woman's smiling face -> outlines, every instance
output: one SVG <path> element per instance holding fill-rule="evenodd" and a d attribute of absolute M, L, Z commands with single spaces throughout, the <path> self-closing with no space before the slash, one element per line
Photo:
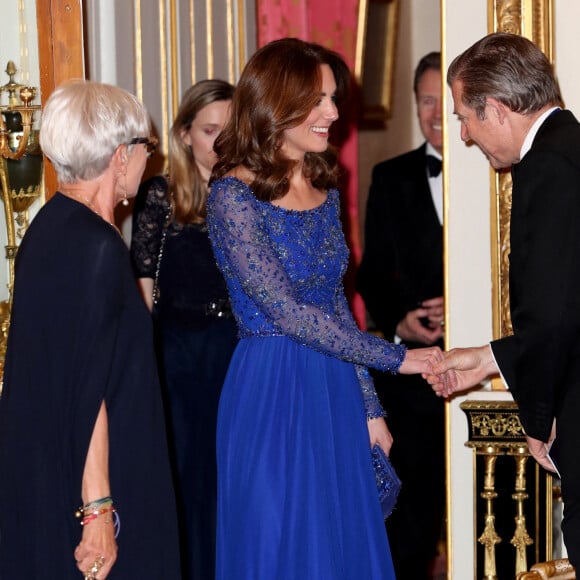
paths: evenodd
<path fill-rule="evenodd" d="M 287 156 L 292 159 L 302 159 L 307 152 L 324 152 L 328 147 L 329 129 L 333 122 L 337 120 L 339 116 L 335 101 L 336 85 L 333 72 L 329 65 L 321 64 L 322 88 L 319 102 L 310 113 L 303 123 L 284 132 L 285 139 L 282 149 Z"/>

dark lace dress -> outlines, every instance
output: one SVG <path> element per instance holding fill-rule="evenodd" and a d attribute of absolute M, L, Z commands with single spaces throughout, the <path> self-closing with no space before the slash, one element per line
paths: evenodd
<path fill-rule="evenodd" d="M 217 442 L 219 475 L 216 576 L 218 580 L 353 580 L 392 580 L 394 574 L 373 472 L 366 418 L 383 415 L 365 365 L 396 372 L 405 355 L 405 347 L 389 343 L 359 330 L 347 305 L 341 282 L 349 259 L 339 217 L 339 193 L 332 189 L 323 205 L 308 211 L 295 211 L 258 201 L 245 183 L 228 176 L 214 182 L 208 203 L 208 228 L 218 264 L 226 278 L 241 337 L 230 365 L 220 401 Z"/>
<path fill-rule="evenodd" d="M 162 237 L 166 231 L 158 278 L 159 299 L 154 309 L 158 340 L 158 350 L 162 381 L 165 390 L 180 517 L 184 578 L 191 580 L 212 580 L 214 573 L 216 490 L 215 434 L 218 402 L 226 371 L 237 340 L 237 329 L 229 307 L 227 287 L 216 265 L 205 224 L 180 225 L 172 221 L 166 225 L 169 208 L 166 178 L 158 176 L 142 184 L 134 209 L 131 253 L 137 277 L 155 278 Z"/>

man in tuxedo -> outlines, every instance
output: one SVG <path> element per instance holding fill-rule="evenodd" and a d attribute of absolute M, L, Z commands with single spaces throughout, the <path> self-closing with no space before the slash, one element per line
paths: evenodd
<path fill-rule="evenodd" d="M 444 376 L 428 378 L 438 393 L 445 396 L 475 385 L 491 375 L 499 373 L 518 404 L 520 420 L 525 430 L 530 454 L 547 470 L 554 471 L 551 452 L 560 471 L 564 507 L 563 534 L 570 562 L 580 567 L 580 159 L 580 125 L 571 112 L 563 109 L 559 87 L 548 59 L 532 42 L 520 36 L 496 32 L 483 38 L 455 59 L 449 67 L 447 79 L 452 91 L 455 113 L 461 123 L 461 139 L 479 146 L 495 169 L 511 167 L 513 185 L 510 231 L 510 304 L 513 334 L 477 348 L 451 350 L 441 364 L 434 366 L 434 373 L 448 372 Z"/>
<path fill-rule="evenodd" d="M 419 148 L 374 166 L 366 213 L 364 254 L 357 275 L 357 290 L 361 295 L 374 325 L 388 340 L 403 341 L 409 349 L 435 344 L 442 346 L 443 327 L 442 196 L 441 153 L 442 149 L 441 114 L 442 85 L 440 52 L 432 52 L 422 58 L 415 69 L 414 88 L 418 120 L 425 141 Z M 431 577 L 430 573 L 442 534 L 445 499 L 444 440 L 444 406 L 421 376 L 390 375 L 373 372 L 377 390 L 387 414 L 387 422 L 395 440 L 389 457 L 403 483 L 396 508 L 386 522 L 397 580 L 423 580 Z"/>

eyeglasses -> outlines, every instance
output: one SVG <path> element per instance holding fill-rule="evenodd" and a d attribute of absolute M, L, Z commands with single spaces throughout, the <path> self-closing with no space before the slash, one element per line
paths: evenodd
<path fill-rule="evenodd" d="M 153 137 L 140 137 L 134 138 L 126 145 L 144 144 L 146 148 L 148 158 L 152 156 L 156 149 L 158 142 L 158 138 L 151 136 Z"/>

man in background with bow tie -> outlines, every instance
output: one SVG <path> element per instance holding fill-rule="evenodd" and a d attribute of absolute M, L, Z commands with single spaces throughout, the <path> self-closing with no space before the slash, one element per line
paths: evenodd
<path fill-rule="evenodd" d="M 441 174 L 442 130 L 441 104 L 442 98 L 441 58 L 439 52 L 431 52 L 421 59 L 415 71 L 414 86 L 418 119 L 425 141 L 419 148 L 374 166 L 366 213 L 364 253 L 357 276 L 357 287 L 375 327 L 390 341 L 400 341 L 413 348 L 436 344 L 443 347 L 443 321 L 444 317 L 443 288 L 442 178 Z M 443 529 L 445 497 L 444 441 L 444 406 L 421 376 L 388 375 L 377 371 L 374 375 L 378 394 L 388 415 L 387 421 L 394 439 L 390 458 L 403 484 L 396 508 L 386 522 L 397 580 L 421 580 L 434 578 L 433 566 Z"/>

